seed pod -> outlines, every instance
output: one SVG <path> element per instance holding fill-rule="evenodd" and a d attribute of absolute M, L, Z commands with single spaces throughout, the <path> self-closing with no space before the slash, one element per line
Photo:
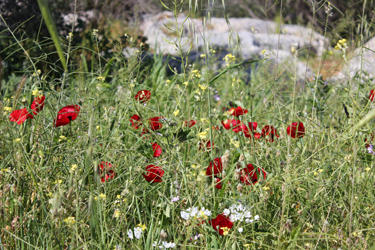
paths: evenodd
<path fill-rule="evenodd" d="M 241 154 L 239 158 L 239 162 L 244 162 L 245 158 L 244 155 Z"/>
<path fill-rule="evenodd" d="M 160 234 L 160 238 L 163 242 L 167 237 L 167 235 L 164 230 L 161 230 Z"/>
<path fill-rule="evenodd" d="M 242 184 L 238 184 L 237 187 L 237 191 L 241 193 L 243 190 L 243 185 Z"/>

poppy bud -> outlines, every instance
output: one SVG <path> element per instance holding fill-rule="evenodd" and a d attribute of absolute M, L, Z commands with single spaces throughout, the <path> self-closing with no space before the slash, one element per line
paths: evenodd
<path fill-rule="evenodd" d="M 238 184 L 237 187 L 237 191 L 241 193 L 243 190 L 243 185 L 242 184 Z"/>
<path fill-rule="evenodd" d="M 241 163 L 239 162 L 236 163 L 236 168 L 239 169 L 242 167 Z"/>
<path fill-rule="evenodd" d="M 239 158 L 239 162 L 243 162 L 245 159 L 244 155 L 242 153 Z"/>
<path fill-rule="evenodd" d="M 167 235 L 164 230 L 161 230 L 160 234 L 160 238 L 163 242 L 167 237 Z"/>
<path fill-rule="evenodd" d="M 239 169 L 238 169 L 236 170 L 235 171 L 235 177 L 238 181 L 240 179 L 241 173 Z"/>

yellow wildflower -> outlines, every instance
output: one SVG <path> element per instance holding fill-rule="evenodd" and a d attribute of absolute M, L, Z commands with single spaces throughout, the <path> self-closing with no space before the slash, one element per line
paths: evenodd
<path fill-rule="evenodd" d="M 38 97 L 43 96 L 43 93 L 37 89 L 35 89 L 32 91 L 32 95 Z"/>
<path fill-rule="evenodd" d="M 371 170 L 371 169 L 372 168 L 368 167 L 365 169 L 367 172 Z"/>
<path fill-rule="evenodd" d="M 18 143 L 21 142 L 21 138 L 18 138 L 14 139 L 14 142 Z"/>
<path fill-rule="evenodd" d="M 179 114 L 179 110 L 177 110 L 172 113 L 176 116 Z"/>
<path fill-rule="evenodd" d="M 98 197 L 101 199 L 105 200 L 106 198 L 106 194 L 102 193 L 101 194 L 100 193 Z"/>
<path fill-rule="evenodd" d="M 240 142 L 239 141 L 235 141 L 232 139 L 231 138 L 230 144 L 232 144 L 237 148 L 241 147 L 240 146 Z"/>
<path fill-rule="evenodd" d="M 106 79 L 102 76 L 98 76 L 100 77 L 95 78 L 100 81 L 104 81 Z"/>
<path fill-rule="evenodd" d="M 75 172 L 78 168 L 78 165 L 77 164 L 73 164 L 70 170 L 71 173 Z"/>
<path fill-rule="evenodd" d="M 220 229 L 224 230 L 223 231 L 223 235 L 228 235 L 230 229 L 227 227 L 221 227 Z"/>
<path fill-rule="evenodd" d="M 121 214 L 119 210 L 117 208 L 114 213 L 114 217 L 117 218 L 119 218 Z"/>
<path fill-rule="evenodd" d="M 143 224 L 139 223 L 137 226 L 141 228 L 142 230 L 143 231 L 147 229 L 147 227 Z"/>
<path fill-rule="evenodd" d="M 204 84 L 204 85 L 199 84 L 198 86 L 203 90 L 201 91 L 205 91 L 208 87 L 208 86 Z"/>
<path fill-rule="evenodd" d="M 191 78 L 200 78 L 201 76 L 200 71 L 198 70 L 192 70 L 191 73 Z"/>
<path fill-rule="evenodd" d="M 61 134 L 59 141 L 58 139 L 59 142 L 67 140 L 67 137 L 66 137 L 62 135 Z"/>
<path fill-rule="evenodd" d="M 39 76 L 41 74 L 41 70 L 39 68 L 37 71 L 33 73 L 33 76 Z"/>
<path fill-rule="evenodd" d="M 197 135 L 200 139 L 204 140 L 208 138 L 208 132 L 207 131 L 203 131 L 203 132 L 197 134 Z"/>
<path fill-rule="evenodd" d="M 194 169 L 199 169 L 200 167 L 200 165 L 192 165 L 190 166 Z"/>
<path fill-rule="evenodd" d="M 56 180 L 56 181 L 52 183 L 54 184 L 60 184 L 64 181 L 60 180 Z"/>
<path fill-rule="evenodd" d="M 63 221 L 69 225 L 71 225 L 75 224 L 76 220 L 75 222 L 75 217 L 69 217 L 63 220 Z"/>
<path fill-rule="evenodd" d="M 182 83 L 186 86 L 188 86 L 188 82 L 186 81 Z"/>
<path fill-rule="evenodd" d="M 223 59 L 226 63 L 226 66 L 230 66 L 232 62 L 233 63 L 236 59 L 235 56 L 231 54 L 227 54 Z"/>

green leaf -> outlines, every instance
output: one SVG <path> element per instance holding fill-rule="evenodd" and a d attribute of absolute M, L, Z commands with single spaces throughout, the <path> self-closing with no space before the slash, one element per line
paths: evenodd
<path fill-rule="evenodd" d="M 170 205 L 168 204 L 167 203 L 166 208 L 164 213 L 167 218 L 170 218 Z"/>
<path fill-rule="evenodd" d="M 169 9 L 167 10 L 173 11 L 168 7 L 161 1 L 160 1 L 164 8 Z"/>
<path fill-rule="evenodd" d="M 58 32 L 55 24 L 50 11 L 48 7 L 48 4 L 46 0 L 37 0 L 40 9 L 44 20 L 48 29 L 48 30 L 55 45 L 58 54 L 65 71 L 67 71 L 67 66 L 62 47 L 61 48 Z"/>
<path fill-rule="evenodd" d="M 173 136 L 177 138 L 180 142 L 183 142 L 188 140 L 192 138 L 192 136 L 188 136 L 188 135 L 191 131 L 192 130 L 187 130 L 179 129 L 177 132 L 173 133 Z"/>
<path fill-rule="evenodd" d="M 151 145 L 143 144 L 142 144 L 138 147 L 137 151 L 139 151 L 137 152 L 144 156 L 148 158 L 153 158 L 153 149 Z"/>
<path fill-rule="evenodd" d="M 113 63 L 114 59 L 113 57 L 112 60 L 111 58 L 107 64 L 106 64 L 104 72 L 102 75 L 105 79 L 108 74 Z"/>

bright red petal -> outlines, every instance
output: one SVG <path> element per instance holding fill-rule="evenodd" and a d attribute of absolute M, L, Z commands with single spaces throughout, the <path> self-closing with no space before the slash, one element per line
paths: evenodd
<path fill-rule="evenodd" d="M 304 137 L 305 133 L 305 128 L 302 122 L 294 122 L 289 126 L 287 128 L 287 134 L 293 138 L 300 138 Z"/>
<path fill-rule="evenodd" d="M 28 112 L 26 108 L 25 108 L 18 110 L 14 110 L 9 116 L 9 120 L 13 122 L 15 122 L 20 125 L 21 124 L 27 120 L 25 119 L 33 119 L 33 116 Z"/>
<path fill-rule="evenodd" d="M 375 94 L 375 90 L 371 90 L 370 93 L 369 98 L 372 103 L 374 100 Z"/>
<path fill-rule="evenodd" d="M 161 146 L 156 143 L 154 143 L 152 144 L 153 152 L 153 157 L 159 157 L 161 155 L 162 151 L 162 150 Z"/>
<path fill-rule="evenodd" d="M 162 182 L 162 178 L 164 174 L 164 170 L 162 170 L 162 168 L 158 166 L 152 165 L 148 165 L 146 168 L 146 174 L 142 174 L 146 180 L 147 181 L 152 183 L 157 182 Z"/>
<path fill-rule="evenodd" d="M 241 172 L 240 182 L 247 185 L 252 185 L 258 182 L 258 177 L 260 177 L 260 168 L 256 171 L 252 164 L 248 164 L 246 168 L 242 169 Z M 266 173 L 263 168 L 261 169 L 264 177 L 264 181 L 266 178 Z"/>
<path fill-rule="evenodd" d="M 188 126 L 189 128 L 195 125 L 197 121 L 195 120 L 190 120 L 188 121 L 184 121 L 184 126 Z"/>
<path fill-rule="evenodd" d="M 235 108 L 231 108 L 229 111 L 230 114 L 237 117 L 245 114 L 248 113 L 248 110 L 244 109 L 243 108 L 239 106 L 240 107 Z"/>
<path fill-rule="evenodd" d="M 71 122 L 69 121 L 74 121 L 78 116 L 80 110 L 80 106 L 76 105 L 68 105 L 70 106 L 63 107 L 58 113 L 57 119 L 55 119 L 54 123 L 54 127 L 57 127 L 69 124 Z"/>
<path fill-rule="evenodd" d="M 164 118 L 163 117 L 154 117 L 149 119 L 149 123 L 151 127 L 151 128 L 153 131 L 158 130 L 162 128 L 162 123 L 159 121 Z"/>
<path fill-rule="evenodd" d="M 224 231 L 225 230 L 221 229 L 227 227 L 225 228 L 231 229 L 233 226 L 233 222 L 230 221 L 228 217 L 223 214 L 219 214 L 215 219 L 211 219 L 209 222 L 209 224 L 211 224 L 214 230 L 215 230 L 221 235 L 223 235 Z"/>
<path fill-rule="evenodd" d="M 141 119 L 138 115 L 134 114 L 130 119 L 131 124 L 132 122 L 132 127 L 136 129 L 138 129 L 142 124 Z"/>
<path fill-rule="evenodd" d="M 151 92 L 147 90 L 140 90 L 140 92 L 139 90 L 135 96 L 135 100 L 140 101 L 140 103 L 144 103 L 149 101 L 151 97 Z"/>
<path fill-rule="evenodd" d="M 45 98 L 45 96 L 43 96 L 35 98 L 31 105 L 31 111 L 32 109 L 35 116 L 38 112 L 39 112 L 43 110 L 44 106 Z"/>
<path fill-rule="evenodd" d="M 206 175 L 209 176 L 216 175 L 222 172 L 223 169 L 222 164 L 221 158 L 215 158 L 214 160 L 214 164 L 211 162 L 210 161 L 209 165 L 206 170 Z M 215 166 L 212 166 L 213 165 Z"/>

